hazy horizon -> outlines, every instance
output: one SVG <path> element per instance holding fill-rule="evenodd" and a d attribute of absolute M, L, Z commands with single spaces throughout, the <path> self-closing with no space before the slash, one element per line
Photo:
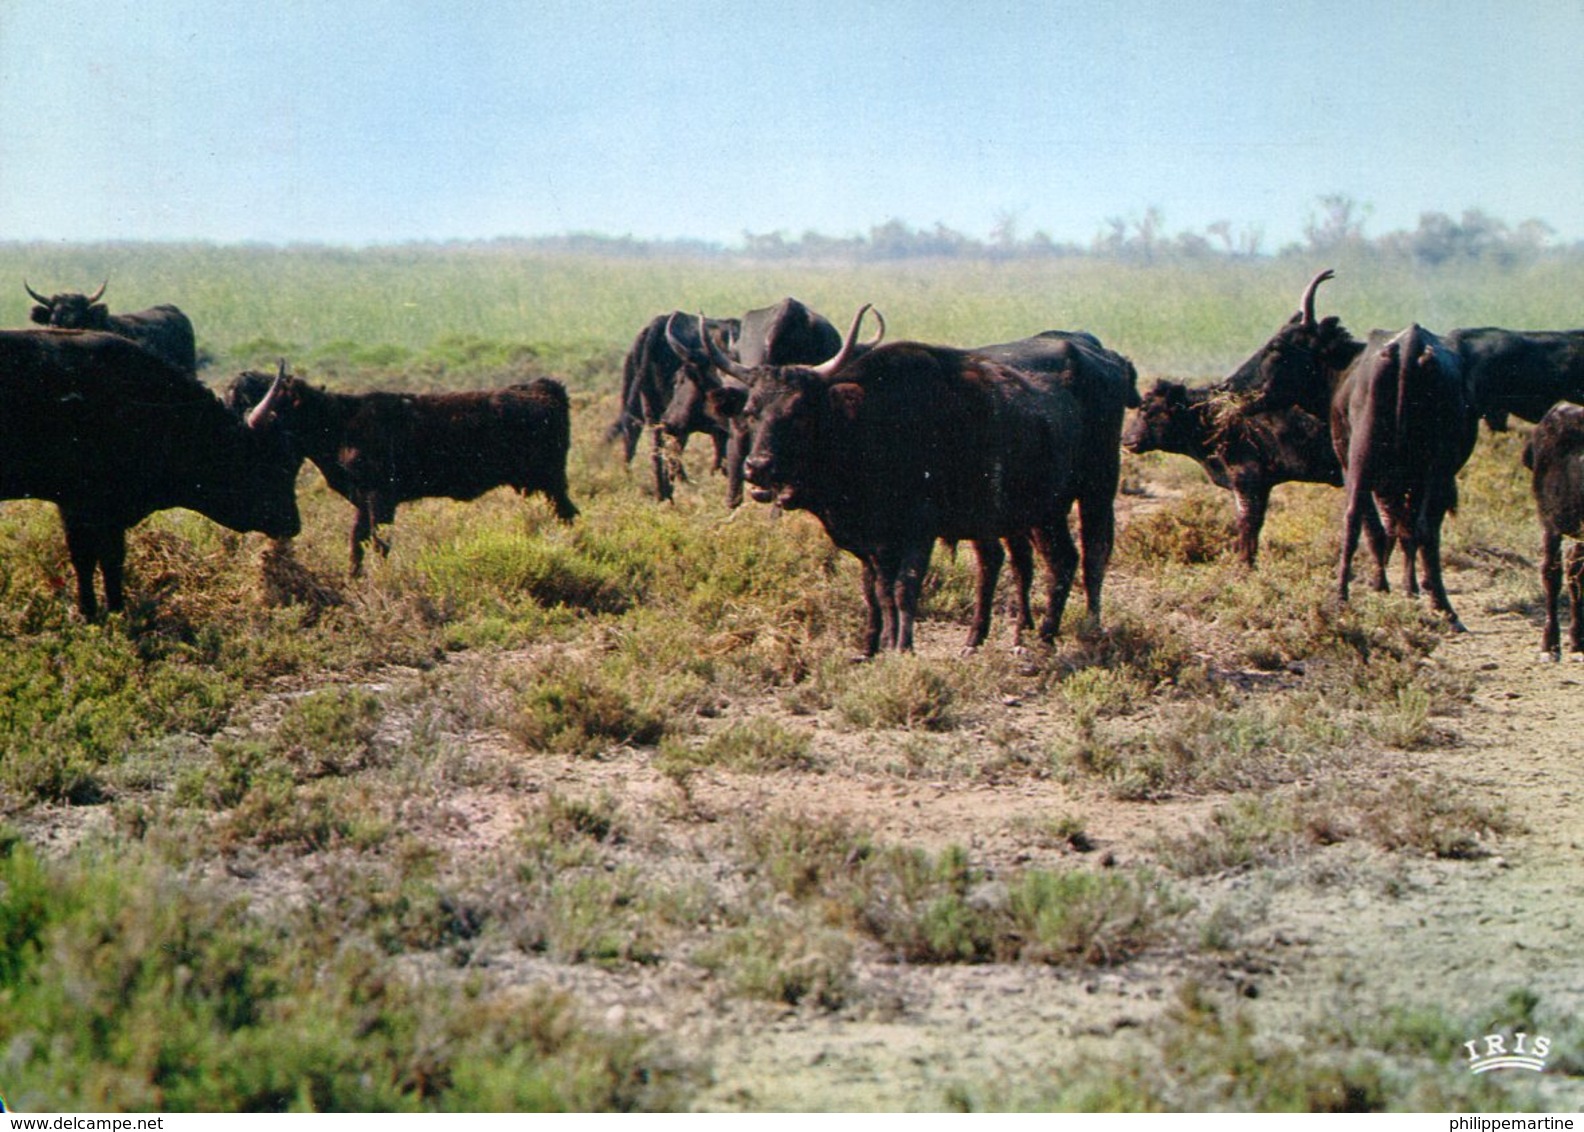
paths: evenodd
<path fill-rule="evenodd" d="M 895 220 L 917 231 L 941 225 L 979 240 L 999 229 L 1086 245 L 1115 217 L 1131 225 L 1155 210 L 1168 236 L 1225 221 L 1272 253 L 1299 239 L 1329 193 L 1357 201 L 1369 236 L 1416 227 L 1420 213 L 1480 210 L 1512 225 L 1541 219 L 1567 244 L 1584 236 L 1584 74 L 1570 58 L 1584 31 L 1584 6 L 1575 2 L 1407 4 L 1234 2 L 1211 7 L 1139 0 L 1103 6 L 1006 0 L 938 12 L 898 2 L 751 8 L 694 0 L 667 5 L 484 2 L 464 11 L 428 0 L 206 5 L 194 0 L 65 1 L 0 11 L 0 95 L 13 110 L 0 125 L 0 240 L 374 245 L 587 235 L 739 246 L 745 233 L 852 238 Z"/>

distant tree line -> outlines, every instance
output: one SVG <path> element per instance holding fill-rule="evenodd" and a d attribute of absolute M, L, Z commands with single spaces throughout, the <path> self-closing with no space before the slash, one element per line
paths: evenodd
<path fill-rule="evenodd" d="M 1319 254 L 1409 260 L 1428 266 L 1465 262 L 1488 262 L 1512 267 L 1548 255 L 1584 255 L 1584 242 L 1562 247 L 1555 242 L 1556 230 L 1540 219 L 1528 219 L 1514 226 L 1475 208 L 1456 219 L 1442 212 L 1422 212 L 1417 227 L 1368 238 L 1364 227 L 1370 208 L 1341 193 L 1318 197 L 1318 207 L 1305 224 L 1303 241 L 1291 243 L 1272 253 L 1266 251 L 1263 231 L 1255 226 L 1235 230 L 1231 221 L 1217 221 L 1200 230 L 1168 233 L 1162 211 L 1153 207 L 1135 217 L 1109 217 L 1089 243 L 1058 242 L 1042 231 L 1020 237 L 1015 216 L 1003 213 L 983 241 L 939 223 L 930 228 L 914 228 L 896 218 L 871 228 L 866 236 L 831 237 L 811 230 L 792 238 L 782 232 L 744 233 L 740 247 L 699 240 L 642 240 L 585 233 L 524 239 L 504 239 L 496 243 L 545 251 L 624 258 L 730 258 L 763 261 L 832 262 L 891 262 L 928 259 L 1031 260 L 1076 257 L 1145 264 L 1216 259 Z"/>

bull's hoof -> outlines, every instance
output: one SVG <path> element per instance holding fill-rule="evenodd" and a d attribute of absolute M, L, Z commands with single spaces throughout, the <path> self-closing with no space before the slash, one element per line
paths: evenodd
<path fill-rule="evenodd" d="M 1584 650 L 1575 649 L 1569 653 L 1568 659 L 1571 661 L 1584 663 Z"/>
<path fill-rule="evenodd" d="M 1548 650 L 1544 649 L 1536 655 L 1536 660 L 1542 663 L 1557 663 L 1561 660 L 1560 651 Z"/>

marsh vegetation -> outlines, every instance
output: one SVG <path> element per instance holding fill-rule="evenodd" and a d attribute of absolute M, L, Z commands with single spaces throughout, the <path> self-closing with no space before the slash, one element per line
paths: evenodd
<path fill-rule="evenodd" d="M 1426 607 L 1394 593 L 1330 602 L 1340 493 L 1301 484 L 1277 489 L 1258 573 L 1234 561 L 1228 498 L 1177 456 L 1125 457 L 1117 552 L 1099 627 L 1072 611 L 1055 647 L 1015 654 L 1004 615 L 978 655 L 957 655 L 973 592 L 970 556 L 935 555 L 916 655 L 850 663 L 862 627 L 856 568 L 808 517 L 751 505 L 731 516 L 699 450 L 673 505 L 656 505 L 646 470 L 604 443 L 630 335 L 662 309 L 734 313 L 792 293 L 840 321 L 864 301 L 882 308 L 893 336 L 968 345 L 1058 328 L 1091 330 L 1151 378 L 1224 375 L 1285 319 L 1310 266 L 1280 259 L 1148 266 L 1073 260 L 815 266 L 594 260 L 476 246 L 374 249 L 0 246 L 0 277 L 90 287 L 107 274 L 126 307 L 174 300 L 193 318 L 212 381 L 286 357 L 294 372 L 332 388 L 470 389 L 553 373 L 573 393 L 572 526 L 509 493 L 404 506 L 390 557 L 345 577 L 346 506 L 306 464 L 299 485 L 305 530 L 288 551 L 178 511 L 157 515 L 130 536 L 128 612 L 99 626 L 78 621 L 54 510 L 28 501 L 0 505 L 0 997 L 0 1088 L 18 1109 L 1019 1108 L 1461 1108 L 1555 1101 L 1580 1073 L 1579 940 L 1563 895 L 1581 884 L 1577 680 L 1566 666 L 1539 666 L 1538 530 L 1515 434 L 1481 436 L 1444 552 L 1470 635 L 1454 639 Z M 1550 258 L 1521 267 L 1340 264 L 1328 307 L 1356 331 L 1400 324 L 1574 326 L 1584 264 Z M 1468 1074 L 1463 1041 L 1523 1025 L 1553 1036 L 1557 1055 L 1537 1082 Z M 24 324 L 21 286 L 0 295 L 0 323 Z"/>

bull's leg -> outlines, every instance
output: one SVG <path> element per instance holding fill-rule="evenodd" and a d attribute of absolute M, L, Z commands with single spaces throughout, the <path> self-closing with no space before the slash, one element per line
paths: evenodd
<path fill-rule="evenodd" d="M 742 429 L 732 427 L 727 444 L 726 459 L 726 473 L 728 485 L 727 502 L 730 509 L 739 508 L 743 500 L 744 462 L 747 454 L 748 438 Z"/>
<path fill-rule="evenodd" d="M 862 572 L 862 585 L 867 617 L 864 648 L 861 660 L 875 656 L 879 650 L 884 627 L 879 576 L 873 558 L 869 556 L 861 556 Z"/>
<path fill-rule="evenodd" d="M 1263 482 L 1235 484 L 1233 491 L 1237 522 L 1237 547 L 1240 558 L 1249 569 L 1255 568 L 1263 524 L 1267 513 L 1271 485 Z"/>
<path fill-rule="evenodd" d="M 1081 528 L 1083 581 L 1086 595 L 1086 609 L 1090 621 L 1097 626 L 1101 617 L 1103 584 L 1114 545 L 1114 496 L 1087 496 L 1079 502 Z"/>
<path fill-rule="evenodd" d="M 105 590 L 106 607 L 109 612 L 121 612 L 124 608 L 124 570 L 126 547 L 124 528 L 106 528 L 100 530 L 99 559 Z"/>
<path fill-rule="evenodd" d="M 94 574 L 100 562 L 98 531 L 91 525 L 70 519 L 63 514 L 68 553 L 73 566 L 76 581 L 78 608 L 83 618 L 88 622 L 96 621 L 98 610 L 94 585 Z"/>
<path fill-rule="evenodd" d="M 363 572 L 365 545 L 372 535 L 372 522 L 367 504 L 360 502 L 356 508 L 356 517 L 350 538 L 350 576 L 359 577 Z"/>
<path fill-rule="evenodd" d="M 374 495 L 370 494 L 362 498 L 357 505 L 357 515 L 351 535 L 351 577 L 362 576 L 366 544 L 372 541 L 378 553 L 383 557 L 388 556 L 390 543 L 378 534 L 378 524 L 393 522 L 395 505 L 384 504 Z"/>
<path fill-rule="evenodd" d="M 1033 628 L 1029 599 L 1033 570 L 1033 555 L 1029 538 L 1025 533 L 1006 538 L 1005 545 L 1010 555 L 1015 585 L 1014 612 L 1014 651 L 1022 651 L 1024 634 Z"/>
<path fill-rule="evenodd" d="M 1005 554 L 999 541 L 993 539 L 975 540 L 973 544 L 977 562 L 977 574 L 974 609 L 969 631 L 963 647 L 964 653 L 970 653 L 980 647 L 986 639 L 991 618 L 994 594 L 1000 571 L 1005 559 Z"/>
<path fill-rule="evenodd" d="M 897 556 L 892 590 L 895 612 L 896 633 L 894 647 L 900 651 L 911 652 L 914 646 L 914 626 L 925 577 L 933 548 L 934 538 L 925 538 L 916 545 L 903 547 Z"/>
<path fill-rule="evenodd" d="M 1429 520 L 1419 532 L 1420 552 L 1423 559 L 1425 589 L 1429 594 L 1433 606 L 1448 618 L 1455 632 L 1467 631 L 1452 607 L 1444 585 L 1440 555 L 1440 527 L 1445 513 L 1438 508 L 1430 514 Z"/>
<path fill-rule="evenodd" d="M 1049 568 L 1047 609 L 1039 627 L 1039 637 L 1047 644 L 1053 642 L 1058 633 L 1068 597 L 1077 572 L 1079 555 L 1066 521 L 1062 520 L 1037 528 L 1034 535 L 1036 545 Z"/>
<path fill-rule="evenodd" d="M 378 553 L 383 558 L 389 557 L 391 542 L 380 534 L 380 528 L 393 525 L 396 512 L 396 503 L 380 495 L 370 495 L 369 509 L 373 525 L 372 540 Z"/>
<path fill-rule="evenodd" d="M 1367 495 L 1354 484 L 1348 487 L 1343 529 L 1343 535 L 1337 577 L 1337 596 L 1340 603 L 1348 602 L 1351 562 L 1357 548 L 1365 510 L 1375 507 Z"/>
<path fill-rule="evenodd" d="M 1575 541 L 1570 544 L 1567 560 L 1567 575 L 1570 615 L 1570 651 L 1577 658 L 1584 659 L 1584 615 L 1584 570 L 1584 543 Z"/>
<path fill-rule="evenodd" d="M 668 456 L 665 450 L 665 434 L 659 426 L 653 426 L 651 431 L 652 464 L 655 478 L 657 499 L 663 502 L 673 499 L 673 487 Z"/>
<path fill-rule="evenodd" d="M 1405 532 L 1398 536 L 1398 542 L 1401 548 L 1403 562 L 1402 571 L 1404 593 L 1411 597 L 1416 597 L 1422 592 L 1419 579 L 1423 577 L 1425 589 L 1429 588 L 1429 568 L 1424 556 L 1426 545 L 1412 534 Z M 1421 571 L 1417 577 L 1415 571 L 1416 561 L 1419 565 Z"/>
<path fill-rule="evenodd" d="M 1374 564 L 1372 587 L 1376 592 L 1389 592 L 1387 570 L 1394 542 L 1388 535 L 1377 510 L 1372 503 L 1365 511 L 1363 517 L 1363 530 L 1371 551 Z"/>
<path fill-rule="evenodd" d="M 570 523 L 581 513 L 570 498 L 564 479 L 554 492 L 547 493 L 553 505 L 558 520 L 564 523 Z"/>
<path fill-rule="evenodd" d="M 1545 619 L 1542 637 L 1542 652 L 1552 659 L 1557 659 L 1560 653 L 1559 602 L 1562 569 L 1561 554 L 1561 534 L 1547 526 L 1543 532 L 1541 575 L 1545 606 Z M 1574 624 L 1570 628 L 1570 634 L 1576 645 L 1579 633 L 1577 609 L 1573 613 Z M 1570 584 L 1570 606 L 1572 597 L 1572 590 Z"/>
<path fill-rule="evenodd" d="M 899 613 L 896 602 L 896 568 L 894 560 L 889 556 L 882 556 L 877 561 L 874 589 L 881 616 L 880 649 L 890 650 L 898 648 L 899 630 Z"/>

